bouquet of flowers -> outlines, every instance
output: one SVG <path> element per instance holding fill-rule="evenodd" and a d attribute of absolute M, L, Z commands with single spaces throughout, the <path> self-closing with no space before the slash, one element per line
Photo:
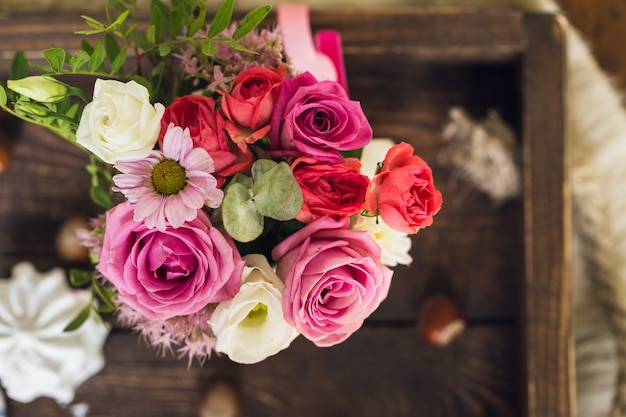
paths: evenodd
<path fill-rule="evenodd" d="M 208 23 L 205 6 L 201 0 L 172 0 L 171 5 L 153 0 L 148 25 L 140 30 L 133 0 L 109 0 L 105 22 L 83 16 L 90 29 L 78 33 L 97 36 L 95 42 L 82 41 L 82 49 L 74 53 L 55 47 L 42 51 L 48 65 L 34 65 L 40 74 L 31 76 L 24 55 L 17 54 L 6 88 L 0 85 L 0 108 L 28 122 L 45 126 L 90 153 L 91 198 L 105 210 L 82 235 L 83 243 L 91 249 L 94 271 L 70 271 L 74 285 L 91 285 L 95 300 L 66 328 L 70 332 L 92 314 L 115 311 L 120 322 L 137 330 L 156 348 L 203 361 L 216 351 L 239 363 L 255 363 L 288 347 L 299 334 L 321 347 L 341 343 L 354 333 L 387 296 L 395 264 L 409 262 L 410 235 L 431 224 L 443 201 L 434 184 L 431 170 L 408 143 L 394 144 L 369 176 L 361 172 L 360 152 L 372 141 L 372 129 L 358 102 L 351 100 L 343 87 L 333 80 L 317 80 L 311 73 L 293 68 L 285 55 L 279 26 L 260 30 L 258 26 L 271 9 L 267 6 L 256 8 L 237 23 L 232 23 L 233 0 L 225 0 Z M 96 80 L 91 93 L 62 81 L 67 74 L 84 74 Z"/>

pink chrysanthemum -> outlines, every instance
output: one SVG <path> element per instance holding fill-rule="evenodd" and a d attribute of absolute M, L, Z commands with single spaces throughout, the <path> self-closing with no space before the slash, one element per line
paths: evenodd
<path fill-rule="evenodd" d="M 112 177 L 116 186 L 112 190 L 122 192 L 134 208 L 134 221 L 144 221 L 146 227 L 165 231 L 167 222 L 176 229 L 185 222 L 193 220 L 197 215 L 197 211 L 205 205 L 212 208 L 218 208 L 223 198 L 223 191 L 217 187 L 217 181 L 211 173 L 215 171 L 214 161 L 204 149 L 193 147 L 193 142 L 187 129 L 170 124 L 165 134 L 161 151 L 153 150 L 145 159 L 119 162 L 113 166 L 122 173 Z"/>

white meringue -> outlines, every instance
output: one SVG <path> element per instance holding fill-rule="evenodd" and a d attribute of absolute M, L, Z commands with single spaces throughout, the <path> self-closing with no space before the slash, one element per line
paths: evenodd
<path fill-rule="evenodd" d="M 102 349 L 109 330 L 93 315 L 77 330 L 70 332 L 62 331 L 92 299 L 89 291 L 69 288 L 64 270 L 57 268 L 40 274 L 31 263 L 23 262 L 14 265 L 11 279 L 0 279 L 0 375 L 0 382 L 6 390 L 6 395 L 16 401 L 29 402 L 41 396 L 51 397 L 61 404 L 68 404 L 73 400 L 76 388 L 104 367 L 104 357 Z"/>

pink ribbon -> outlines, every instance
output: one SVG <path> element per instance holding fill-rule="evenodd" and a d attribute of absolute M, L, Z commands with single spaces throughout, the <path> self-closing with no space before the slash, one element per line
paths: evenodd
<path fill-rule="evenodd" d="M 283 44 L 285 52 L 297 72 L 310 71 L 319 81 L 326 80 L 336 81 L 347 91 L 347 82 L 340 34 L 336 31 L 328 30 L 316 32 L 314 40 L 311 30 L 309 15 L 309 9 L 307 5 L 286 4 L 279 4 L 277 8 L 277 21 L 283 36 Z"/>

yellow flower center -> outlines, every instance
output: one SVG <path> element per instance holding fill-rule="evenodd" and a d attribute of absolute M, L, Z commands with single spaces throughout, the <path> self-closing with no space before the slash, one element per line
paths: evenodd
<path fill-rule="evenodd" d="M 155 190 L 161 195 L 166 196 L 176 194 L 182 190 L 183 190 L 186 184 L 186 172 L 184 167 L 180 165 L 177 161 L 167 159 L 160 162 L 153 168 L 152 177 L 152 182 Z"/>
<path fill-rule="evenodd" d="M 255 327 L 260 325 L 265 321 L 267 316 L 268 310 L 267 306 L 265 304 L 258 302 L 254 308 L 250 310 L 245 320 L 243 320 L 241 324 L 245 326 L 251 327 Z"/>

